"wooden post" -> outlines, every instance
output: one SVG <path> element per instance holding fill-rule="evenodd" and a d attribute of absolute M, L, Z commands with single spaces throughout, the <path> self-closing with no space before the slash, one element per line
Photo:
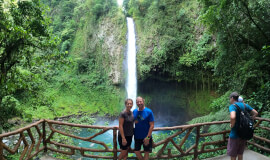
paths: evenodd
<path fill-rule="evenodd" d="M 46 129 L 45 122 L 46 124 L 45 119 L 42 123 L 43 131 L 43 140 L 44 152 L 46 153 L 47 152 L 47 148 L 46 135 Z"/>
<path fill-rule="evenodd" d="M 194 154 L 194 160 L 197 160 L 198 158 L 198 149 L 200 134 L 200 126 L 197 126 L 199 127 L 195 127 L 197 128 L 196 135 L 196 143 L 195 141 L 196 145 L 195 143 Z"/>
<path fill-rule="evenodd" d="M 223 143 L 226 147 L 226 133 L 223 133 L 223 139 L 224 143 Z"/>
<path fill-rule="evenodd" d="M 168 158 L 171 158 L 172 154 L 171 153 L 171 149 L 168 149 Z"/>
<path fill-rule="evenodd" d="M 4 157 L 3 152 L 3 141 L 2 143 L 3 138 L 1 136 L 0 141 L 0 160 L 3 160 L 4 159 L 3 155 Z"/>
<path fill-rule="evenodd" d="M 113 146 L 114 160 L 117 160 L 117 129 L 115 126 L 113 129 Z"/>

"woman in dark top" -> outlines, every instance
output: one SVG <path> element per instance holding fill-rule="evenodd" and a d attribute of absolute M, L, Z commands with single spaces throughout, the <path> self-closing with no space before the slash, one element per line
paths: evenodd
<path fill-rule="evenodd" d="M 120 113 L 119 120 L 119 125 L 118 142 L 120 146 L 121 152 L 121 153 L 118 158 L 119 159 L 127 159 L 128 154 L 128 150 L 130 147 L 132 141 L 133 133 L 133 119 L 134 121 L 133 113 L 131 110 L 131 109 L 133 105 L 133 100 L 131 99 L 126 99 L 125 102 L 125 106 L 126 106 L 125 110 Z"/>

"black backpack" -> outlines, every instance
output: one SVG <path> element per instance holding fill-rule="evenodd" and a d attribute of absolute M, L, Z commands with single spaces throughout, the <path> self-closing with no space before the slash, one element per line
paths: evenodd
<path fill-rule="evenodd" d="M 237 133 L 240 138 L 245 140 L 249 140 L 253 137 L 254 129 L 253 124 L 254 126 L 254 122 L 249 113 L 247 112 L 245 102 L 244 105 L 244 110 L 243 112 L 237 104 L 234 104 L 237 108 L 239 112 L 238 117 L 237 115 L 238 125 L 237 127 L 236 125 L 237 129 Z"/>

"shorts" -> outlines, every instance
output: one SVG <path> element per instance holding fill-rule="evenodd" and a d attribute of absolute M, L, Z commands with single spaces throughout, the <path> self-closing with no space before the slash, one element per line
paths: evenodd
<path fill-rule="evenodd" d="M 140 151 L 141 149 L 141 145 L 143 145 L 144 151 L 147 152 L 152 152 L 152 136 L 149 141 L 149 143 L 146 147 L 144 144 L 143 139 L 135 139 L 135 146 L 134 151 Z"/>
<path fill-rule="evenodd" d="M 232 157 L 237 157 L 237 155 L 243 155 L 246 143 L 246 140 L 240 139 L 242 138 L 238 138 L 234 139 L 230 138 L 228 139 L 227 150 L 227 154 Z"/>
<path fill-rule="evenodd" d="M 120 149 L 124 150 L 128 150 L 126 149 L 130 148 L 132 140 L 132 137 L 134 136 L 125 136 L 127 143 L 124 147 L 122 144 L 122 138 L 120 134 L 118 136 L 118 141 L 120 148 Z"/>

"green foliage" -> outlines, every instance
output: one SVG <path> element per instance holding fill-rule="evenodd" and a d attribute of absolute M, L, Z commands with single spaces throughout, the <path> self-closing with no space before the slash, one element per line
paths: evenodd
<path fill-rule="evenodd" d="M 59 48 L 61 52 L 64 52 L 69 50 L 72 45 L 73 40 L 76 30 L 78 26 L 77 22 L 81 20 L 78 18 L 83 13 L 78 13 L 77 11 L 75 16 L 75 12 L 76 8 L 77 7 L 83 4 L 82 2 L 73 0 L 64 1 L 60 1 L 57 3 L 52 3 L 51 1 L 43 0 L 42 1 L 50 7 L 50 9 L 49 13 L 52 19 L 52 26 L 54 34 L 61 38 L 61 44 L 59 44 Z"/>
<path fill-rule="evenodd" d="M 211 104 L 213 104 L 213 100 L 215 103 L 217 95 L 213 95 L 214 93 L 215 92 L 210 92 L 201 90 L 196 93 L 192 93 L 189 95 L 193 95 L 188 97 L 189 105 L 191 112 L 190 114 L 193 115 L 204 115 L 208 114 L 213 111 Z"/>
<path fill-rule="evenodd" d="M 21 154 L 17 153 L 13 155 L 9 155 L 5 158 L 8 160 L 15 160 L 20 159 Z"/>
<path fill-rule="evenodd" d="M 5 3 L 4 8 L 2 7 L 0 8 L 1 16 L 1 30 L 0 39 L 1 43 L 0 50 L 1 57 L 0 61 L 1 69 L 1 90 L 8 78 L 14 78 L 12 77 L 8 77 L 8 74 L 12 72 L 16 68 L 15 65 L 20 63 L 25 64 L 30 63 L 33 56 L 31 56 L 35 53 L 36 49 L 48 49 L 56 44 L 55 38 L 52 36 L 48 27 L 49 21 L 44 12 L 43 11 L 44 7 L 39 3 L 40 2 L 36 0 L 34 1 L 19 1 L 18 3 L 10 2 Z M 45 58 L 51 58 L 51 54 L 41 54 L 40 57 Z M 0 92 L 3 95 L 8 91 L 4 90 Z M 2 1 L 0 1 L 2 6 Z"/>
<path fill-rule="evenodd" d="M 0 112 L 5 114 L 1 116 L 1 126 L 5 124 L 9 118 L 20 115 L 20 111 L 17 109 L 20 99 L 18 96 L 19 93 L 29 93 L 33 94 L 40 88 L 40 76 L 37 72 L 44 69 L 42 68 L 49 63 L 46 63 L 52 59 L 58 60 L 59 52 L 55 51 L 54 48 L 58 43 L 58 39 L 52 35 L 49 25 L 50 21 L 45 12 L 46 8 L 37 0 L 29 1 L 4 1 L 0 0 L 0 20 L 1 18 L 0 27 L 0 66 L 1 70 L 0 75 Z M 8 106 L 6 100 L 10 101 Z M 36 68 L 39 66 L 40 70 Z M 7 99 L 4 97 L 10 97 Z"/>
<path fill-rule="evenodd" d="M 270 32 L 266 29 L 270 27 L 269 16 L 270 18 L 269 6 L 269 2 L 264 0 L 251 1 L 230 1 L 226 0 L 220 1 L 202 0 L 198 1 L 152 1 L 146 0 L 142 1 L 126 0 L 124 4 L 129 15 L 132 15 L 135 20 L 139 38 L 138 63 L 138 72 L 141 79 L 144 79 L 152 75 L 161 74 L 167 75 L 179 81 L 183 80 L 198 84 L 199 83 L 208 84 L 209 88 L 214 88 L 210 84 L 217 83 L 222 94 L 230 90 L 236 90 L 241 91 L 246 94 L 252 93 L 254 89 L 256 90 L 269 79 L 269 52 L 260 50 L 269 43 Z M 235 26 L 236 22 L 239 25 Z"/>
<path fill-rule="evenodd" d="M 248 95 L 249 99 L 248 99 L 244 101 L 250 104 L 250 105 L 255 107 L 261 115 L 265 113 L 263 112 L 269 112 L 270 102 L 270 81 L 261 86 L 260 90 L 257 92 L 253 92 L 252 95 Z"/>
<path fill-rule="evenodd" d="M 67 115 L 84 113 L 88 114 L 115 115 L 123 108 L 124 91 L 112 85 L 110 76 L 112 64 L 122 65 L 123 55 L 112 56 L 109 47 L 125 45 L 126 26 L 125 17 L 118 8 L 115 0 L 42 0 L 48 7 L 41 4 L 38 0 L 13 2 L 0 0 L 0 91 L 0 112 L 1 126 L 8 128 L 7 120 L 15 116 L 22 116 L 27 121 L 38 118 L 51 118 Z M 140 0 L 124 0 L 125 14 L 131 16 L 135 19 L 138 39 L 138 52 L 137 57 L 139 78 L 143 80 L 149 77 L 162 76 L 170 80 L 184 81 L 194 86 L 195 93 L 191 97 L 190 106 L 200 113 L 213 112 L 208 115 L 194 119 L 190 123 L 208 122 L 228 119 L 228 98 L 231 91 L 238 90 L 244 97 L 246 102 L 259 111 L 262 117 L 269 118 L 270 66 L 270 9 L 270 0 L 264 0 L 184 0 L 180 1 Z M 70 119 L 73 123 L 94 123 L 93 119 L 84 116 L 81 120 Z M 228 125 L 207 127 L 207 131 L 220 131 L 228 128 Z M 217 90 L 221 97 L 214 100 L 211 94 L 211 90 Z M 212 153 L 200 156 L 200 158 L 206 158 L 220 153 Z M 268 132 L 261 132 L 256 133 L 267 138 Z M 58 137 L 58 140 L 70 143 L 65 137 Z M 215 136 L 204 141 L 216 140 L 220 138 Z M 168 134 L 160 134 L 157 139 L 166 137 Z M 109 36 L 114 41 L 107 41 Z"/>
<path fill-rule="evenodd" d="M 138 52 L 137 57 L 139 78 L 143 80 L 149 77 L 158 76 L 165 76 L 169 79 L 188 82 L 194 84 L 196 91 L 193 95 L 195 100 L 190 102 L 191 106 L 199 106 L 194 102 L 198 101 L 198 96 L 201 89 L 209 92 L 212 90 L 217 91 L 221 97 L 215 100 L 211 99 L 207 104 L 211 107 L 198 108 L 199 113 L 205 113 L 211 110 L 211 114 L 195 120 L 193 122 L 217 120 L 223 120 L 228 118 L 221 116 L 222 112 L 228 112 L 228 96 L 231 91 L 237 91 L 245 96 L 245 101 L 255 108 L 261 115 L 269 113 L 269 83 L 270 53 L 269 55 L 270 34 L 269 30 L 270 26 L 270 2 L 265 0 L 223 0 L 219 1 L 211 0 L 172 1 L 146 0 L 139 1 L 133 0 L 124 0 L 124 6 L 126 10 L 126 14 L 131 16 L 135 19 L 138 36 Z"/>
<path fill-rule="evenodd" d="M 8 119 L 9 119 L 16 116 L 20 116 L 21 111 L 19 101 L 15 98 L 11 96 L 7 96 L 3 97 L 1 105 L 0 120 L 0 133 L 2 133 L 2 129 L 6 130 L 7 129 L 11 127 L 11 124 L 8 123 Z"/>
<path fill-rule="evenodd" d="M 221 109 L 219 111 L 210 113 L 210 114 L 200 117 L 195 118 L 193 119 L 189 122 L 187 123 L 191 124 L 200 123 L 209 122 L 218 121 L 229 120 L 229 114 L 225 114 L 223 113 L 228 113 L 228 108 L 225 108 Z"/>
<path fill-rule="evenodd" d="M 116 1 L 108 0 L 93 0 L 89 2 L 92 3 L 92 14 L 95 15 L 96 19 L 98 19 L 103 16 L 109 13 L 110 10 L 117 9 L 117 6 Z"/>
<path fill-rule="evenodd" d="M 68 122 L 77 124 L 81 124 L 92 125 L 96 122 L 96 119 L 94 118 L 92 118 L 88 116 L 83 116 L 78 119 L 79 118 L 72 118 L 68 120 Z"/>
<path fill-rule="evenodd" d="M 76 114 L 82 112 L 93 114 L 98 113 L 102 115 L 106 114 L 113 115 L 118 114 L 122 107 L 122 103 L 124 95 L 123 91 L 113 86 L 108 74 L 112 71 L 109 67 L 111 62 L 122 63 L 112 59 L 115 57 L 111 57 L 108 53 L 107 49 L 103 47 L 105 43 L 103 39 L 98 39 L 97 35 L 99 31 L 100 24 L 113 25 L 115 34 L 116 36 L 120 29 L 118 27 L 125 30 L 125 20 L 122 14 L 117 9 L 115 1 L 88 0 L 83 2 L 77 2 L 74 8 L 74 12 L 71 18 L 75 21 L 80 21 L 80 25 L 77 26 L 77 30 L 73 37 L 74 40 L 67 40 L 62 43 L 62 48 L 68 44 L 70 45 L 69 57 L 72 59 L 73 63 L 63 68 L 53 79 L 47 90 L 47 92 L 50 97 L 54 97 L 54 101 L 51 104 L 54 116 L 60 116 L 74 113 Z M 117 38 L 118 42 L 123 41 L 125 34 L 120 33 Z M 68 28 L 62 31 L 61 34 L 68 33 Z"/>
<path fill-rule="evenodd" d="M 242 91 L 245 93 L 249 94 L 255 90 L 258 90 L 261 85 L 269 78 L 269 73 L 267 68 L 269 68 L 269 57 L 264 56 L 261 50 L 263 46 L 269 44 L 270 32 L 266 29 L 270 27 L 270 22 L 268 17 L 270 16 L 269 8 L 270 4 L 269 1 L 260 0 L 252 1 L 233 1 L 235 0 L 229 1 L 225 0 L 221 1 L 209 1 L 202 0 L 203 8 L 200 17 L 200 21 L 207 27 L 209 31 L 217 35 L 217 41 L 218 49 L 215 68 L 215 75 L 222 78 L 219 79 L 220 88 L 223 92 L 229 89 Z"/>
<path fill-rule="evenodd" d="M 12 1 L 1 1 L 0 15 L 1 17 L 0 51 L 1 73 L 1 99 L 7 95 L 16 99 L 20 105 L 17 113 L 10 112 L 4 117 L 0 118 L 6 121 L 0 123 L 6 123 L 9 118 L 20 115 L 25 119 L 23 120 L 30 122 L 34 119 L 48 118 L 52 119 L 55 117 L 73 114 L 89 113 L 90 114 L 113 115 L 118 114 L 122 107 L 122 98 L 125 92 L 112 85 L 109 75 L 111 69 L 107 67 L 111 62 L 116 63 L 121 63 L 112 60 L 107 51 L 103 53 L 105 51 L 103 47 L 104 41 L 100 41 L 92 45 L 89 41 L 95 41 L 95 39 L 88 39 L 91 35 L 96 34 L 99 23 L 103 23 L 105 19 L 113 25 L 115 30 L 120 33 L 115 41 L 125 44 L 125 17 L 118 11 L 116 1 L 88 0 L 84 1 L 70 0 L 66 1 L 42 0 L 48 7 L 44 5 L 37 0 L 32 1 L 20 1 L 16 3 Z M 3 109 L 1 105 L 1 113 L 5 113 L 12 108 Z M 102 4 L 101 11 L 97 8 Z M 122 28 L 121 32 L 117 27 Z M 17 110 L 16 106 L 13 111 Z M 87 38 L 83 40 L 80 38 Z"/>
<path fill-rule="evenodd" d="M 217 110 L 221 110 L 225 108 L 228 108 L 230 102 L 229 99 L 229 95 L 233 92 L 229 91 L 225 93 L 225 94 L 214 100 L 212 102 L 210 105 L 211 110 L 214 112 L 219 111 Z"/>
<path fill-rule="evenodd" d="M 92 75 L 96 73 L 82 75 L 78 75 L 74 73 L 64 73 L 61 75 L 55 76 L 51 84 L 47 86 L 46 90 L 38 94 L 43 96 L 43 101 L 48 101 L 47 106 L 41 106 L 42 102 L 34 104 L 32 103 L 37 99 L 31 99 L 24 104 L 25 108 L 26 108 L 25 113 L 33 115 L 33 118 L 47 118 L 52 119 L 55 117 L 59 117 L 67 115 L 78 114 L 84 113 L 93 114 L 98 113 L 102 115 L 107 114 L 112 115 L 116 115 L 121 110 L 123 101 L 120 97 L 124 97 L 124 92 L 111 86 L 105 82 L 100 81 L 97 75 Z M 34 106 L 32 107 L 26 107 L 28 106 Z"/>
<path fill-rule="evenodd" d="M 17 114 L 19 109 L 18 109 L 20 105 L 18 101 L 18 100 L 11 96 L 5 96 L 4 98 L 3 96 L 2 103 L 2 107 L 6 109 L 6 113 L 5 111 L 0 113 L 4 114 L 8 114 L 8 112 L 12 114 L 12 115 Z M 3 117 L 5 117 L 4 115 Z"/>
<path fill-rule="evenodd" d="M 178 62 L 174 60 L 177 60 L 182 55 L 184 50 L 186 50 L 186 39 L 191 38 L 192 34 L 191 28 L 182 24 L 191 23 L 188 18 L 186 14 L 178 13 L 182 15 L 174 14 L 177 11 L 183 11 L 182 7 L 180 2 L 173 1 L 155 1 L 151 3 L 150 1 L 130 1 L 128 5 L 132 5 L 134 2 L 133 11 L 133 16 L 135 20 L 138 33 L 139 40 L 138 42 L 141 47 L 138 51 L 138 71 L 141 79 L 147 78 L 152 72 L 160 74 L 164 74 L 168 73 L 175 77 L 176 68 Z M 138 11 L 141 14 L 137 14 Z"/>

